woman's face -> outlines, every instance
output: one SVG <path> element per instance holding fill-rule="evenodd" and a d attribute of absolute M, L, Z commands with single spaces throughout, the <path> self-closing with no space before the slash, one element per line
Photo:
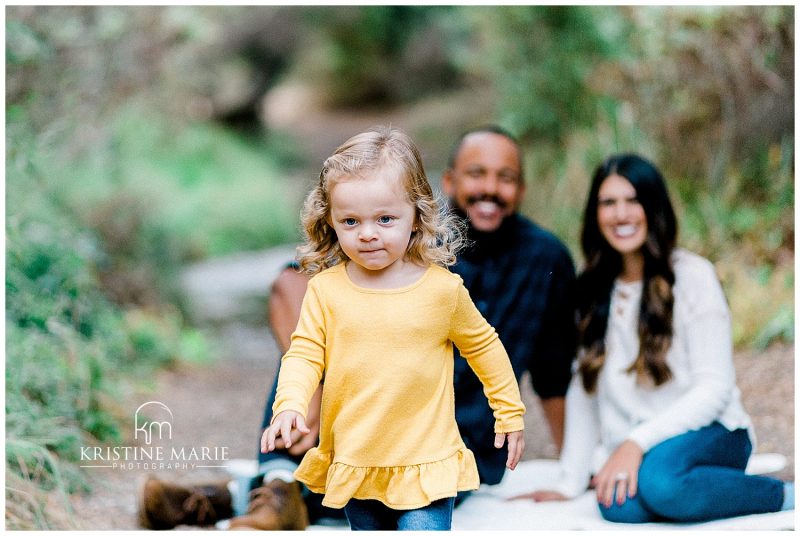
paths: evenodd
<path fill-rule="evenodd" d="M 611 247 L 624 256 L 638 253 L 646 241 L 648 229 L 646 216 L 643 208 L 637 198 L 636 190 L 626 178 L 613 174 L 604 179 L 598 191 L 598 204 L 597 213 L 598 225 L 601 233 Z"/>

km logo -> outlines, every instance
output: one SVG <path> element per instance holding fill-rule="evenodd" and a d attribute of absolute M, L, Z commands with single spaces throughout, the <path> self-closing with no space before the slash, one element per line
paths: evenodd
<path fill-rule="evenodd" d="M 154 438 L 163 439 L 172 439 L 172 427 L 173 415 L 170 409 L 163 403 L 156 401 L 149 401 L 139 406 L 136 410 L 134 417 L 135 434 L 134 438 L 139 440 L 139 433 L 143 434 L 144 443 L 149 446 Z M 150 408 L 146 411 L 151 415 L 150 417 L 140 414 L 145 408 Z M 163 420 L 154 420 L 153 415 L 160 418 Z"/>

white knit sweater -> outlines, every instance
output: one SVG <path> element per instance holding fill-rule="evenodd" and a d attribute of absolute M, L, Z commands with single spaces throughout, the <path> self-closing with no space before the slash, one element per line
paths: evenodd
<path fill-rule="evenodd" d="M 566 399 L 565 439 L 560 462 L 561 478 L 556 489 L 568 497 L 574 497 L 585 491 L 591 474 L 602 466 L 616 447 L 626 439 L 634 440 L 645 452 L 664 440 L 718 421 L 729 430 L 747 428 L 755 447 L 752 424 L 741 403 L 732 358 L 732 340 L 729 308 L 713 266 L 709 261 L 685 250 L 677 249 L 672 258 L 675 273 L 672 345 L 667 355 L 667 362 L 673 375 L 671 380 L 658 387 L 636 384 L 636 374 L 626 372 L 638 353 L 637 321 L 643 282 L 626 283 L 617 280 L 612 291 L 609 323 L 606 336 L 606 360 L 598 379 L 596 392 L 589 396 L 582 387 L 579 373 L 574 375 Z"/>

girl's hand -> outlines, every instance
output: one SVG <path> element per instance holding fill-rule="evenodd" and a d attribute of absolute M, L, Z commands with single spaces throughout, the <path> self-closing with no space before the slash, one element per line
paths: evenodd
<path fill-rule="evenodd" d="M 296 411 L 291 410 L 287 410 L 278 414 L 274 419 L 272 423 L 264 432 L 261 439 L 261 453 L 272 452 L 275 448 L 275 442 L 277 435 L 282 438 L 287 449 L 292 446 L 292 437 L 291 433 L 294 428 L 304 434 L 310 433 L 310 429 L 306 426 L 304 417 Z"/>
<path fill-rule="evenodd" d="M 287 446 L 282 438 L 276 438 L 275 444 L 275 448 L 279 450 L 284 449 L 290 454 L 294 456 L 302 456 L 309 450 L 317 445 L 319 439 L 320 423 L 320 411 L 322 391 L 322 385 L 320 384 L 314 394 L 309 404 L 305 420 L 306 425 L 310 431 L 309 433 L 304 433 L 297 429 L 291 430 L 290 447 Z"/>
<path fill-rule="evenodd" d="M 499 449 L 503 447 L 506 437 L 508 438 L 508 456 L 506 465 L 510 470 L 514 470 L 518 463 L 523 453 L 525 446 L 524 435 L 522 430 L 505 434 L 500 433 L 495 436 L 494 446 Z"/>
<path fill-rule="evenodd" d="M 565 501 L 570 499 L 558 491 L 550 490 L 538 490 L 535 491 L 510 497 L 505 500 L 511 501 L 516 500 L 529 499 L 537 502 L 560 501 Z"/>
<path fill-rule="evenodd" d="M 643 452 L 640 446 L 631 440 L 626 440 L 616 449 L 591 481 L 595 487 L 598 502 L 609 508 L 612 504 L 616 490 L 616 504 L 623 505 L 627 498 L 632 498 L 637 494 L 638 480 L 638 471 L 642 461 Z"/>

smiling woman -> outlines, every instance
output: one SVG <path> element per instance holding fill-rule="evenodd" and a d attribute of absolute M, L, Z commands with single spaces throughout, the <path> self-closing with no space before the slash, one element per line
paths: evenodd
<path fill-rule="evenodd" d="M 635 187 L 626 179 L 618 175 L 611 175 L 602 182 L 598 194 L 598 204 L 597 215 L 598 225 L 603 236 L 610 245 L 621 254 L 624 260 L 624 272 L 621 277 L 625 280 L 637 280 L 641 278 L 642 258 L 640 251 L 647 237 L 647 219 L 642 206 L 638 200 Z"/>
<path fill-rule="evenodd" d="M 585 208 L 582 244 L 587 267 L 579 277 L 579 367 L 567 392 L 565 441 L 561 459 L 561 480 L 556 490 L 540 490 L 530 495 L 536 501 L 561 500 L 582 494 L 592 481 L 601 513 L 605 520 L 628 523 L 661 521 L 694 522 L 793 508 L 793 484 L 744 473 L 755 441 L 752 423 L 742 404 L 733 366 L 730 311 L 711 262 L 676 246 L 677 224 L 663 177 L 654 165 L 637 155 L 619 155 L 609 158 L 596 169 Z M 597 467 L 591 463 L 599 453 L 602 463 Z"/>

